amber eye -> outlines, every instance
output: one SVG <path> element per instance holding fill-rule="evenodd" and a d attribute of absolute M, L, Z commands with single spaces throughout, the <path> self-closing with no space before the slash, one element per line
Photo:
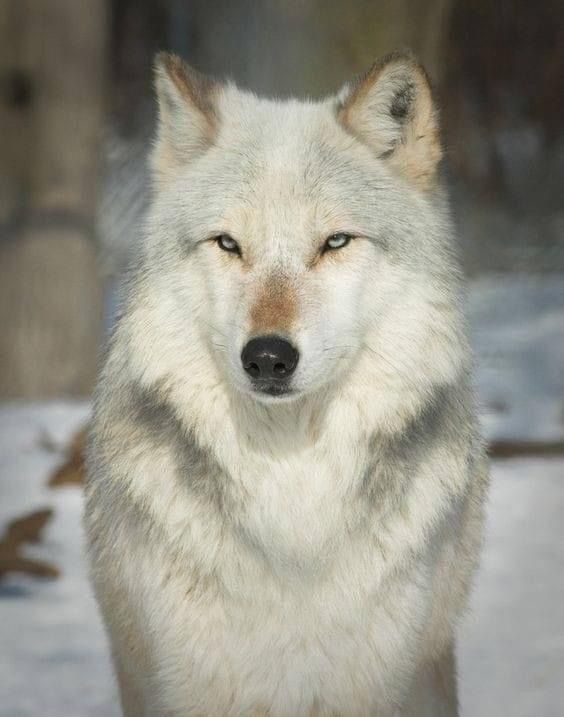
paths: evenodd
<path fill-rule="evenodd" d="M 236 254 L 241 256 L 241 251 L 238 244 L 232 237 L 227 234 L 222 234 L 216 237 L 215 236 L 215 241 L 220 248 L 224 251 Z"/>
<path fill-rule="evenodd" d="M 352 235 L 343 232 L 339 232 L 332 235 L 327 238 L 324 245 L 322 250 L 323 252 L 341 249 L 342 248 L 349 244 L 353 237 Z"/>

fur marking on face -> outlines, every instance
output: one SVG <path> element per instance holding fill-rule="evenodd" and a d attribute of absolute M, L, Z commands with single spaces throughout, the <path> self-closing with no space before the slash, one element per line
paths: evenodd
<path fill-rule="evenodd" d="M 293 323 L 296 317 L 297 309 L 297 299 L 295 290 L 290 280 L 280 276 L 270 275 L 262 285 L 259 290 L 250 312 L 251 328 L 251 334 L 256 335 L 273 333 L 282 334 L 290 334 Z"/>

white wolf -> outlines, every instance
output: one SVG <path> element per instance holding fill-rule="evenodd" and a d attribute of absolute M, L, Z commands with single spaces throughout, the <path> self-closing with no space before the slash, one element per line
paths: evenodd
<path fill-rule="evenodd" d="M 145 237 L 127 282 L 123 307 L 99 384 L 89 462 L 86 520 L 93 580 L 110 639 L 125 715 L 139 717 L 267 716 L 272 717 L 451 716 L 457 714 L 454 638 L 480 548 L 487 471 L 474 414 L 467 345 L 459 309 L 459 277 L 448 210 L 437 176 L 440 149 L 436 112 L 425 73 L 411 56 L 389 56 L 336 96 L 321 102 L 271 101 L 203 77 L 173 56 L 161 55 L 156 65 L 160 120 L 153 156 L 155 190 Z"/>

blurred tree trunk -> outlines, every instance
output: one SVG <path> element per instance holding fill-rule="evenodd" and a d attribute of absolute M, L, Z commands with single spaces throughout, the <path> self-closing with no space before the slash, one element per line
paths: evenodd
<path fill-rule="evenodd" d="M 321 36 L 326 35 L 331 38 L 328 48 L 340 67 L 350 66 L 352 70 L 363 71 L 376 59 L 395 50 L 411 49 L 424 65 L 436 85 L 442 81 L 444 67 L 442 59 L 449 19 L 455 0 L 373 0 L 360 0 L 354 3 L 340 2 L 328 4 L 320 0 L 308 0 L 310 15 L 318 19 L 318 24 L 322 30 Z"/>
<path fill-rule="evenodd" d="M 449 60 L 443 91 L 448 98 L 446 124 L 451 161 L 457 175 L 485 200 L 506 203 L 512 212 L 560 212 L 562 207 L 562 181 L 564 174 L 564 162 L 562 158 L 562 128 L 564 124 L 564 105 L 562 87 L 564 75 L 564 16 L 562 0 L 544 0 L 540 3 L 532 3 L 527 0 L 499 0 L 495 3 L 484 0 L 459 0 L 453 9 L 445 52 Z"/>
<path fill-rule="evenodd" d="M 171 19 L 170 46 L 204 70 L 222 76 L 228 74 L 257 91 L 269 94 L 322 94 L 335 91 L 340 83 L 367 69 L 378 57 L 397 49 L 410 48 L 421 58 L 435 83 L 442 81 L 444 64 L 441 60 L 451 11 L 455 0 L 336 0 L 264 0 L 258 4 L 255 0 L 216 0 L 212 3 L 207 0 L 165 0 Z"/>
<path fill-rule="evenodd" d="M 0 179 L 0 398 L 15 397 L 41 398 L 50 396 L 87 394 L 92 388 L 101 328 L 102 301 L 93 236 L 93 220 L 96 197 L 98 148 L 103 106 L 104 67 L 107 33 L 106 0 L 2 0 L 0 19 L 0 164 L 3 170 Z"/>

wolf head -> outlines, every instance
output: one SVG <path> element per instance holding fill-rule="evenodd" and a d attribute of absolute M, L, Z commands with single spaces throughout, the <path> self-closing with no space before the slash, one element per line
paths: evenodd
<path fill-rule="evenodd" d="M 154 317 L 147 325 L 146 354 L 157 353 L 163 376 L 183 364 L 194 382 L 213 369 L 215 380 L 260 402 L 284 402 L 338 386 L 367 356 L 374 371 L 366 381 L 395 390 L 417 383 L 444 382 L 456 370 L 459 344 L 453 297 L 456 284 L 456 264 L 451 257 L 451 231 L 436 177 L 441 154 L 436 112 L 426 74 L 410 55 L 393 55 L 374 65 L 366 75 L 344 87 L 338 95 L 318 102 L 268 100 L 201 76 L 175 56 L 163 54 L 156 61 L 156 83 L 159 102 L 159 125 L 152 158 L 155 193 L 142 260 L 145 274 L 143 295 Z"/>

